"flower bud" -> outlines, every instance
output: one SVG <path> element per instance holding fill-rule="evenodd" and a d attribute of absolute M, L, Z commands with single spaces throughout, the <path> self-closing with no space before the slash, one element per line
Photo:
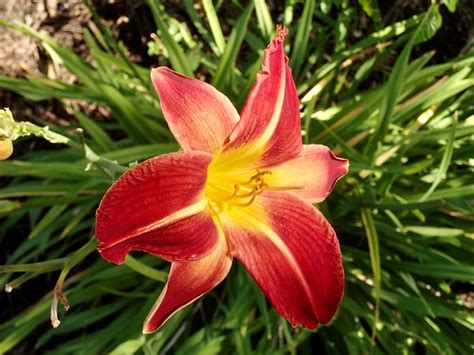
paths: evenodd
<path fill-rule="evenodd" d="M 0 109 L 0 139 L 8 139 L 12 137 L 14 126 L 14 120 L 11 111 L 7 108 L 3 109 Z"/>
<path fill-rule="evenodd" d="M 11 112 L 8 108 L 0 109 L 0 160 L 4 160 L 10 157 L 13 152 L 13 143 L 12 143 L 14 127 L 14 121 Z"/>
<path fill-rule="evenodd" d="M 0 139 L 0 160 L 5 160 L 10 157 L 13 152 L 13 147 L 12 140 L 10 139 Z"/>

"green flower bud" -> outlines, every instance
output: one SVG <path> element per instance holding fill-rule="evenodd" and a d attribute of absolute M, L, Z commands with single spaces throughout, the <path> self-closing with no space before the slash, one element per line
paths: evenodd
<path fill-rule="evenodd" d="M 0 109 L 0 160 L 4 160 L 10 157 L 13 152 L 13 145 L 12 141 L 14 130 L 14 122 L 13 117 L 11 111 L 7 108 L 3 109 Z"/>
<path fill-rule="evenodd" d="M 0 139 L 11 139 L 13 134 L 14 128 L 14 120 L 11 112 L 8 107 L 4 109 L 0 109 Z"/>
<path fill-rule="evenodd" d="M 12 140 L 10 139 L 0 139 L 0 160 L 5 160 L 10 157 L 13 152 L 13 147 Z"/>

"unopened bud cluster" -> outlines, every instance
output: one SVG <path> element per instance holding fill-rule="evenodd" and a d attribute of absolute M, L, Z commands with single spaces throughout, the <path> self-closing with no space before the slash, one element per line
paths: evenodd
<path fill-rule="evenodd" d="M 7 108 L 3 109 L 0 109 L 0 160 L 4 160 L 11 156 L 13 152 L 13 145 L 12 141 L 14 129 L 14 122 L 13 117 L 11 111 Z"/>

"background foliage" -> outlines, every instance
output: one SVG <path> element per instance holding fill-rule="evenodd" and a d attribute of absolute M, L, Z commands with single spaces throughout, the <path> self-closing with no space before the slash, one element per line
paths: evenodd
<path fill-rule="evenodd" d="M 474 138 L 473 51 L 468 48 L 444 59 L 425 49 L 451 11 L 462 21 L 470 21 L 463 2 L 445 1 L 398 22 L 390 22 L 382 5 L 373 0 L 288 1 L 270 8 L 264 0 L 221 2 L 184 0 L 181 6 L 166 7 L 154 0 L 147 0 L 148 11 L 157 28 L 147 48 L 156 63 L 212 83 L 240 108 L 260 68 L 263 50 L 273 34 L 277 20 L 290 28 L 286 46 L 301 101 L 304 142 L 325 144 L 351 161 L 350 175 L 340 181 L 331 197 L 319 206 L 335 228 L 342 245 L 346 278 L 345 296 L 337 316 L 328 327 L 322 327 L 315 333 L 290 327 L 273 309 L 240 264 L 214 292 L 178 313 L 157 334 L 141 335 L 141 324 L 167 278 L 168 264 L 139 252 L 128 257 L 123 267 L 106 264 L 93 249 L 94 213 L 101 196 L 121 171 L 111 160 L 125 166 L 178 148 L 166 126 L 147 68 L 132 62 L 126 46 L 115 39 L 107 23 L 93 11 L 95 26 L 83 29 L 90 56 L 87 60 L 27 25 L 0 20 L 0 24 L 14 29 L 38 40 L 54 64 L 66 68 L 76 79 L 70 83 L 38 74 L 20 78 L 0 76 L 0 88 L 17 93 L 32 101 L 57 100 L 76 118 L 66 125 L 53 125 L 39 117 L 20 117 L 68 137 L 67 145 L 42 145 L 43 149 L 28 150 L 29 137 L 17 142 L 14 158 L 0 163 L 0 245 L 2 249 L 0 284 L 12 293 L 2 295 L 0 335 L 0 352 L 23 353 L 150 354 L 170 352 L 178 354 L 251 353 L 310 353 L 311 349 L 330 354 L 391 353 L 472 353 L 474 341 L 472 307 L 474 272 L 473 256 Z M 81 111 L 78 101 L 109 107 L 111 120 L 97 120 Z M 50 327 L 50 309 L 65 300 L 61 288 L 70 302 L 68 313 L 59 306 L 60 327 Z M 365 20 L 364 34 L 356 34 Z M 37 133 L 48 138 L 48 130 Z"/>

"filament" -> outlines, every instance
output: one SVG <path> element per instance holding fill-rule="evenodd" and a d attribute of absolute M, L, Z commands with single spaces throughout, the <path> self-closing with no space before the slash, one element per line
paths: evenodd
<path fill-rule="evenodd" d="M 257 169 L 256 173 L 249 178 L 248 180 L 244 181 L 235 180 L 228 176 L 222 176 L 222 179 L 214 176 L 217 174 L 212 174 L 213 176 L 208 179 L 206 193 L 211 200 L 221 203 L 228 202 L 234 205 L 243 207 L 248 206 L 255 200 L 256 196 L 260 195 L 266 187 L 267 189 L 269 185 L 265 183 L 263 177 L 266 175 L 271 175 L 271 170 L 261 170 Z"/>

